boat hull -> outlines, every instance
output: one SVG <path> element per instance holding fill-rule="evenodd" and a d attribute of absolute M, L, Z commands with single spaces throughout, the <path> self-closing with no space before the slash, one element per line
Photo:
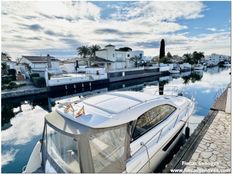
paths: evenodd
<path fill-rule="evenodd" d="M 181 72 L 178 70 L 170 70 L 169 72 L 172 74 L 177 74 Z"/>
<path fill-rule="evenodd" d="M 205 68 L 202 66 L 197 66 L 199 67 L 194 67 L 194 70 L 203 70 Z"/>
<path fill-rule="evenodd" d="M 152 173 L 157 169 L 160 164 L 170 152 L 175 146 L 178 142 L 183 134 L 184 129 L 185 125 L 184 125 L 171 137 L 170 137 L 169 141 L 163 144 L 157 152 L 152 156 L 150 160 L 150 164 L 149 165 L 149 161 L 145 164 L 143 168 L 142 168 L 137 172 L 144 173 L 148 173 L 152 172 Z"/>
<path fill-rule="evenodd" d="M 223 64 L 224 67 L 231 67 L 231 64 Z"/>

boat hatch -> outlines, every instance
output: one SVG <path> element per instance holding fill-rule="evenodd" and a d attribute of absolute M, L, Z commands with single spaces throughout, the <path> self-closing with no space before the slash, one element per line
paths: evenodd
<path fill-rule="evenodd" d="M 102 172 L 121 172 L 125 171 L 126 167 L 126 163 L 125 162 L 127 159 L 129 151 L 129 135 L 128 130 L 126 124 L 109 128 L 95 129 L 90 128 L 87 134 L 73 134 L 73 135 L 63 132 L 55 127 L 46 124 L 45 129 L 45 135 L 43 143 L 45 147 L 43 151 L 43 161 L 45 165 L 45 172 L 50 172 L 75 173 L 86 172 L 90 173 L 95 172 L 101 173 Z"/>

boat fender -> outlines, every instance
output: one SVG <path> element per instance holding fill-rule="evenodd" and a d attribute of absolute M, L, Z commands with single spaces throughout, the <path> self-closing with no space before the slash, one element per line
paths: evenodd
<path fill-rule="evenodd" d="M 190 135 L 190 128 L 187 126 L 185 130 L 185 138 L 188 139 Z"/>

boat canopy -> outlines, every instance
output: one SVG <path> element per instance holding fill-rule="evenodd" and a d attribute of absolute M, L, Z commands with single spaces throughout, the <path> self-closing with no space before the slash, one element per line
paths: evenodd
<path fill-rule="evenodd" d="M 121 92 L 111 92 L 99 95 L 85 99 L 81 101 L 76 102 L 65 105 L 63 104 L 58 107 L 56 111 L 64 117 L 63 119 L 67 118 L 67 119 L 71 120 L 76 123 L 92 128 L 103 128 L 116 126 L 124 124 L 137 119 L 141 115 L 145 112 L 154 107 L 158 105 L 167 104 L 173 105 L 177 108 L 181 106 L 182 108 L 185 103 L 187 99 L 183 97 L 179 96 L 157 96 L 140 92 L 125 91 Z"/>
<path fill-rule="evenodd" d="M 59 173 L 77 173 L 82 172 L 86 173 L 91 173 L 95 172 L 100 173 L 111 172 L 115 172 L 119 173 L 125 171 L 126 167 L 126 160 L 128 159 L 130 151 L 129 148 L 130 139 L 128 126 L 129 125 L 125 124 L 118 126 L 107 128 L 99 129 L 95 129 L 89 128 L 87 132 L 87 127 L 79 124 L 67 119 L 61 118 L 63 117 L 56 113 L 48 116 L 45 123 L 45 128 L 44 132 L 45 136 L 46 144 L 45 143 L 46 151 L 44 148 L 43 155 L 44 161 L 46 161 L 46 168 L 49 168 L 50 171 L 56 171 Z M 57 124 L 50 124 L 55 122 Z"/>

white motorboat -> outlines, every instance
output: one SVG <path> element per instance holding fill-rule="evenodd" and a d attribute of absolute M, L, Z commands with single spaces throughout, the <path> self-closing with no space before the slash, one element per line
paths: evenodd
<path fill-rule="evenodd" d="M 170 70 L 168 71 L 172 74 L 179 74 L 180 72 L 180 68 L 176 67 L 175 67 Z"/>
<path fill-rule="evenodd" d="M 224 62 L 223 66 L 226 67 L 231 67 L 231 64 L 228 62 Z"/>
<path fill-rule="evenodd" d="M 168 71 L 172 74 L 176 74 L 180 73 L 180 70 L 178 68 L 174 68 Z"/>
<path fill-rule="evenodd" d="M 95 172 L 100 173 L 105 172 L 109 173 L 130 172 L 153 172 L 160 163 L 173 147 L 181 136 L 185 126 L 194 109 L 194 103 L 190 100 L 182 96 L 155 96 L 140 92 L 125 91 L 123 92 L 110 92 L 79 100 L 72 103 L 63 103 L 58 105 L 56 110 L 46 115 L 44 128 L 43 137 L 35 146 L 24 172 L 27 173 L 36 172 L 75 173 L 84 172 L 91 173 Z"/>
<path fill-rule="evenodd" d="M 194 66 L 194 70 L 203 70 L 204 68 L 204 66 L 200 64 L 198 64 Z"/>

